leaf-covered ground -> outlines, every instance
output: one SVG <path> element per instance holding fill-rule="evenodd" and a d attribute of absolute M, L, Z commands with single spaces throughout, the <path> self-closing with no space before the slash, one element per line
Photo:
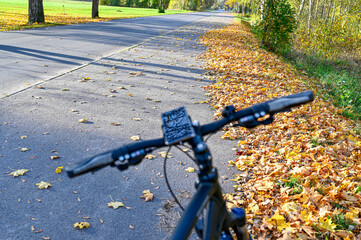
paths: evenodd
<path fill-rule="evenodd" d="M 278 114 L 273 124 L 250 130 L 239 128 L 229 128 L 223 138 L 239 139 L 237 158 L 229 163 L 239 170 L 235 182 L 236 193 L 226 195 L 229 207 L 240 206 L 246 209 L 248 216 L 248 222 L 252 228 L 251 232 L 255 239 L 361 239 L 361 172 L 361 139 L 359 134 L 360 124 L 339 116 L 340 110 L 317 96 L 314 102 L 295 109 L 291 112 Z M 209 47 L 204 56 L 208 64 L 209 75 L 217 81 L 208 88 L 212 106 L 216 109 L 216 118 L 220 115 L 223 107 L 232 103 L 238 110 L 259 102 L 312 88 L 312 80 L 297 72 L 289 65 L 283 62 L 274 55 L 258 47 L 258 43 L 245 25 L 233 24 L 226 28 L 209 32 L 201 40 Z"/>

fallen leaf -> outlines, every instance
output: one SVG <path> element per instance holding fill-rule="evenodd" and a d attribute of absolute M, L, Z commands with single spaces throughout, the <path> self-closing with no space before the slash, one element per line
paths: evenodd
<path fill-rule="evenodd" d="M 184 170 L 187 172 L 192 173 L 196 170 L 192 167 L 188 167 L 188 168 Z"/>
<path fill-rule="evenodd" d="M 130 227 L 133 231 L 134 229 L 134 227 L 133 226 L 129 224 L 129 229 Z"/>
<path fill-rule="evenodd" d="M 51 184 L 47 182 L 41 181 L 40 183 L 36 183 L 36 184 L 38 187 L 38 189 L 44 189 L 45 188 L 46 189 L 52 186 Z"/>
<path fill-rule="evenodd" d="M 51 161 L 52 160 L 59 159 L 61 157 L 57 156 L 53 155 L 55 156 L 50 156 Z"/>
<path fill-rule="evenodd" d="M 30 170 L 24 169 L 19 169 L 17 170 L 12 172 L 9 174 L 14 176 L 12 177 L 16 177 L 24 175 L 25 173 L 29 171 Z"/>
<path fill-rule="evenodd" d="M 116 126 L 122 125 L 120 123 L 116 122 L 112 122 L 109 124 Z"/>
<path fill-rule="evenodd" d="M 60 166 L 56 168 L 55 172 L 57 173 L 61 173 L 63 169 L 63 166 Z"/>
<path fill-rule="evenodd" d="M 115 201 L 108 203 L 108 207 L 113 207 L 114 209 L 118 209 L 120 207 L 124 207 L 124 203 L 122 202 L 113 202 Z"/>
<path fill-rule="evenodd" d="M 73 226 L 75 227 L 73 228 L 83 229 L 88 228 L 90 227 L 90 223 L 86 222 L 76 222 Z"/>
<path fill-rule="evenodd" d="M 79 119 L 78 122 L 81 123 L 87 123 L 89 121 L 85 118 L 81 119 Z"/>
<path fill-rule="evenodd" d="M 135 136 L 130 137 L 130 139 L 132 139 L 134 141 L 139 141 L 140 139 L 141 138 L 137 135 Z"/>
<path fill-rule="evenodd" d="M 336 227 L 337 227 L 337 225 L 333 223 L 332 224 L 332 219 L 330 218 L 325 218 L 327 219 L 321 218 L 319 221 L 319 226 L 324 229 L 331 232 L 334 232 Z"/>
<path fill-rule="evenodd" d="M 141 118 L 131 118 L 131 120 L 137 121 L 141 121 L 143 119 Z"/>
<path fill-rule="evenodd" d="M 30 150 L 31 149 L 25 148 L 21 148 L 21 152 L 25 152 Z"/>
<path fill-rule="evenodd" d="M 144 190 L 143 192 L 143 196 L 140 197 L 143 199 L 145 199 L 146 202 L 151 201 L 153 200 L 154 194 L 149 191 L 151 190 Z"/>
<path fill-rule="evenodd" d="M 154 155 L 148 154 L 144 157 L 147 159 L 151 160 L 157 157 Z"/>
<path fill-rule="evenodd" d="M 158 152 L 158 155 L 163 156 L 161 157 L 166 158 L 166 156 L 167 152 L 165 151 L 160 151 L 162 152 Z M 172 157 L 172 153 L 169 152 L 167 158 L 172 158 L 173 156 Z"/>

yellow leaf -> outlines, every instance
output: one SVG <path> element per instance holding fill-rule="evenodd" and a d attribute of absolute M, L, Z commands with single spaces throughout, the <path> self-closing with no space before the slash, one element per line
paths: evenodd
<path fill-rule="evenodd" d="M 55 172 L 57 173 L 61 173 L 63 168 L 63 166 L 60 166 L 56 168 Z"/>
<path fill-rule="evenodd" d="M 158 155 L 163 156 L 161 157 L 166 158 L 166 156 L 167 152 L 165 151 L 161 151 L 163 152 L 158 152 Z M 172 158 L 172 153 L 169 152 L 167 158 Z"/>
<path fill-rule="evenodd" d="M 21 176 L 25 174 L 25 173 L 29 171 L 30 170 L 24 169 L 19 169 L 17 170 L 12 172 L 9 174 L 14 176 L 12 177 L 17 177 L 21 175 Z"/>
<path fill-rule="evenodd" d="M 154 155 L 148 154 L 144 157 L 147 159 L 151 160 L 157 157 Z"/>
<path fill-rule="evenodd" d="M 120 207 L 123 207 L 124 205 L 124 203 L 122 202 L 113 202 L 115 201 L 108 203 L 108 207 L 114 207 L 112 208 L 116 209 Z"/>
<path fill-rule="evenodd" d="M 145 199 L 146 202 L 151 201 L 153 200 L 154 194 L 149 191 L 151 190 L 144 190 L 143 192 L 143 196 L 140 197 L 143 199 Z"/>
<path fill-rule="evenodd" d="M 283 222 L 285 222 L 285 219 L 283 215 L 280 215 L 278 211 L 270 218 L 275 221 L 277 225 Z"/>
<path fill-rule="evenodd" d="M 78 122 L 81 123 L 87 123 L 89 121 L 85 118 L 81 119 L 79 119 Z"/>
<path fill-rule="evenodd" d="M 192 173 L 196 170 L 192 167 L 188 167 L 188 168 L 184 170 L 187 172 Z"/>
<path fill-rule="evenodd" d="M 329 218 L 325 220 L 321 218 L 319 222 L 319 226 L 322 228 L 331 232 L 334 232 L 337 225 L 333 223 L 332 224 L 332 219 Z"/>
<path fill-rule="evenodd" d="M 90 227 L 90 223 L 86 222 L 78 222 L 73 225 L 75 229 L 76 228 L 81 229 L 89 228 Z"/>
<path fill-rule="evenodd" d="M 130 139 L 132 139 L 134 141 L 139 141 L 140 139 L 141 138 L 137 135 L 135 136 L 130 137 Z"/>
<path fill-rule="evenodd" d="M 41 181 L 40 183 L 36 183 L 36 185 L 37 185 L 39 189 L 44 189 L 45 188 L 46 189 L 52 186 L 51 184 L 47 182 Z"/>
<path fill-rule="evenodd" d="M 25 152 L 29 150 L 28 148 L 21 148 L 21 152 Z"/>

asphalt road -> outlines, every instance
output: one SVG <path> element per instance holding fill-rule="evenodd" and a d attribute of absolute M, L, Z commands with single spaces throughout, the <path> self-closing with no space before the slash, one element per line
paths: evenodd
<path fill-rule="evenodd" d="M 212 121 L 213 113 L 209 105 L 199 103 L 207 99 L 203 87 L 212 83 L 202 71 L 203 61 L 197 57 L 206 50 L 197 40 L 199 36 L 209 30 L 221 27 L 233 21 L 231 16 L 221 13 L 195 13 L 188 15 L 178 15 L 71 26 L 30 31 L 5 33 L 0 37 L 7 36 L 7 46 L 13 46 L 14 51 L 5 50 L 9 56 L 0 63 L 7 61 L 9 66 L 1 64 L 2 68 L 9 69 L 9 76 L 2 71 L 1 92 L 18 93 L 0 99 L 0 239 L 167 239 L 174 226 L 178 207 L 164 208 L 164 203 L 172 198 L 165 184 L 163 169 L 163 158 L 157 154 L 164 149 L 152 153 L 158 157 L 151 160 L 146 159 L 139 165 L 122 172 L 110 167 L 101 170 L 94 174 L 87 174 L 70 180 L 65 173 L 55 173 L 56 168 L 67 165 L 96 154 L 132 142 L 131 137 L 136 135 L 145 140 L 162 136 L 160 114 L 184 105 L 193 119 L 197 119 L 203 124 Z M 168 166 L 168 175 L 173 188 L 185 204 L 192 193 L 196 174 L 185 172 L 186 167 L 196 167 L 179 150 L 172 148 Z M 221 132 L 208 141 L 215 163 L 219 169 L 222 185 L 227 192 L 232 191 L 232 170 L 226 162 L 236 157 L 231 149 L 236 142 L 220 140 Z M 90 222 L 90 228 L 83 230 L 75 230 L 72 224 L 83 221 Z M 152 201 L 146 202 L 141 198 L 144 190 L 150 190 L 155 196 Z M 107 204 L 113 201 L 123 202 L 125 206 L 117 209 L 109 208 Z M 123 32 L 126 22 L 134 26 L 131 37 Z M 22 176 L 14 177 L 9 174 L 18 169 L 30 170 Z M 42 181 L 49 182 L 52 186 L 47 189 L 40 189 L 35 185 Z M 119 40 L 130 44 L 120 46 L 114 45 Z M 80 65 L 84 66 L 74 71 L 68 70 Z M 129 46 L 142 42 L 142 44 L 125 50 Z M 35 43 L 38 38 L 47 46 Z M 104 33 L 107 37 L 99 39 L 99 33 Z M 86 117 L 88 123 L 78 123 Z M 46 40 L 52 38 L 54 46 Z M 93 36 L 88 41 L 83 36 Z M 94 62 L 95 57 L 104 56 Z M 20 71 L 22 64 L 26 70 Z M 68 42 L 59 46 L 61 41 Z M 26 36 L 28 41 L 19 36 Z M 55 52 L 48 52 L 51 47 Z M 30 40 L 32 34 L 35 40 Z"/>
<path fill-rule="evenodd" d="M 20 31 L 0 32 L 0 97 L 12 94 L 39 82 L 43 81 L 100 58 L 143 42 L 183 26 L 200 20 L 214 13 L 197 12 L 195 13 L 158 16 L 153 17 L 128 19 L 96 23 L 54 27 L 43 29 L 37 29 Z"/>

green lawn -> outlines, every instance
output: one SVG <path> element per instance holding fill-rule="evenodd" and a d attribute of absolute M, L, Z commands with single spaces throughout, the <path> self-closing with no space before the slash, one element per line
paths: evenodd
<path fill-rule="evenodd" d="M 104 21 L 114 19 L 140 17 L 163 15 L 158 13 L 158 9 L 140 8 L 131 8 L 107 6 L 99 5 L 99 13 L 100 19 L 95 20 L 91 19 L 91 11 L 92 7 L 91 2 L 64 0 L 44 0 L 44 8 L 45 18 L 47 23 L 46 26 L 52 25 L 67 24 L 81 23 L 99 21 Z M 45 25 L 27 25 L 28 4 L 28 0 L 0 0 L 0 31 L 43 26 Z M 184 13 L 189 11 L 177 10 L 167 10 L 165 14 L 169 14 Z"/>

